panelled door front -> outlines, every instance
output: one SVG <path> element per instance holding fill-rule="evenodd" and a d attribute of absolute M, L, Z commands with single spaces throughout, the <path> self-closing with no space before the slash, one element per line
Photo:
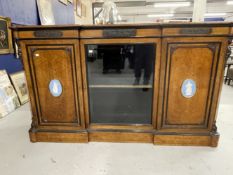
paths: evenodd
<path fill-rule="evenodd" d="M 27 50 L 27 57 L 24 57 L 25 69 L 27 73 L 28 82 L 33 82 L 29 85 L 32 101 L 32 107 L 37 106 L 36 114 L 39 127 L 45 127 L 49 125 L 56 127 L 70 129 L 84 128 L 83 111 L 82 87 L 79 52 L 79 43 L 75 40 L 47 40 L 45 41 L 28 41 L 22 42 L 22 46 Z"/>
<path fill-rule="evenodd" d="M 161 76 L 166 78 L 161 80 L 162 89 L 164 89 L 163 93 L 161 93 L 160 97 L 159 129 L 164 129 L 170 131 L 174 130 L 186 131 L 189 129 L 195 129 L 205 131 L 211 129 L 215 114 L 215 107 L 217 104 L 211 102 L 215 102 L 219 91 L 218 82 L 221 81 L 221 72 L 223 68 L 224 59 L 224 55 L 220 55 L 221 49 L 225 49 L 226 45 L 223 38 L 207 38 L 205 39 L 196 37 L 198 38 L 182 38 L 176 39 L 167 38 L 163 40 L 162 72 Z"/>

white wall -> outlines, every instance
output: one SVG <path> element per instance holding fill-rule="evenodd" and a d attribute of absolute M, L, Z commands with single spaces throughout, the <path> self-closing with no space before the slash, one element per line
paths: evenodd
<path fill-rule="evenodd" d="M 226 16 L 225 21 L 233 21 L 233 16 L 228 16 L 230 17 L 227 17 Z"/>

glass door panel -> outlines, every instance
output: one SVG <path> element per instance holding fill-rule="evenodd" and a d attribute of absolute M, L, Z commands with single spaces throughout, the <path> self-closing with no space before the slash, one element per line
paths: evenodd
<path fill-rule="evenodd" d="M 154 65 L 155 59 L 155 44 L 118 44 L 120 45 L 104 44 L 94 45 L 86 45 L 86 58 L 88 82 L 90 119 L 91 123 L 120 124 L 152 124 L 152 110 Z"/>

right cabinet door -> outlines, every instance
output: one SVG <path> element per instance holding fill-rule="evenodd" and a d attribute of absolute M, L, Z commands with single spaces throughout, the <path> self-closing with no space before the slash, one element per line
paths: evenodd
<path fill-rule="evenodd" d="M 211 130 L 213 122 L 214 123 L 218 97 L 220 86 L 222 79 L 222 72 L 224 61 L 225 40 L 222 38 L 200 38 L 165 38 L 163 41 L 163 55 L 161 65 L 160 98 L 159 127 L 157 128 L 169 131 L 181 131 L 194 130 L 206 131 Z"/>

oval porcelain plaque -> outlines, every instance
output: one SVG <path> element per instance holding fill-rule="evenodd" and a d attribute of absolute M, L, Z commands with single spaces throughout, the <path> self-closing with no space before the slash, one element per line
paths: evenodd
<path fill-rule="evenodd" d="M 196 84 L 194 80 L 190 79 L 186 79 L 182 84 L 181 91 L 182 95 L 186 98 L 190 98 L 194 96 L 196 92 Z"/>
<path fill-rule="evenodd" d="M 53 79 L 55 80 L 51 80 L 49 84 L 49 89 L 51 94 L 55 97 L 57 97 L 61 95 L 62 91 L 62 86 L 59 80 Z"/>

